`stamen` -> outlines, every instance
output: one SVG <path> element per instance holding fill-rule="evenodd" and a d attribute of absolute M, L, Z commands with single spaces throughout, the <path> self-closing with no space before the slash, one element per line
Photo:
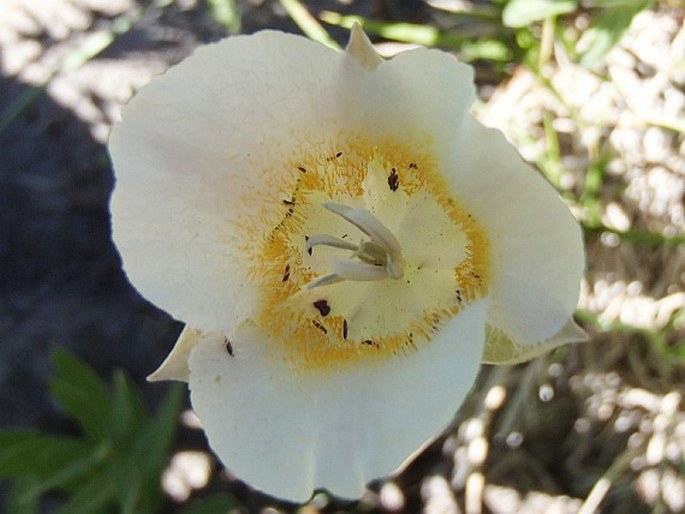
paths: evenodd
<path fill-rule="evenodd" d="M 335 202 L 328 202 L 321 204 L 327 209 L 342 217 L 357 227 L 390 254 L 401 253 L 401 248 L 398 241 L 389 229 L 386 228 L 378 219 L 365 209 L 349 207 Z"/>
<path fill-rule="evenodd" d="M 343 249 L 357 251 L 359 246 L 351 242 L 326 234 L 317 234 L 309 237 L 306 243 L 306 248 L 308 252 L 313 247 L 319 245 L 323 245 Z"/>
<path fill-rule="evenodd" d="M 313 289 L 322 286 L 340 282 L 344 280 L 338 275 L 334 273 L 327 275 L 323 276 L 311 282 L 307 285 L 307 289 Z"/>
<path fill-rule="evenodd" d="M 391 231 L 382 224 L 378 219 L 365 209 L 349 207 L 335 202 L 327 202 L 322 204 L 325 208 L 338 215 L 354 225 L 371 238 L 371 241 L 361 241 L 359 245 L 327 234 L 318 234 L 307 238 L 306 249 L 309 254 L 313 246 L 322 245 L 353 251 L 352 257 L 358 258 L 362 262 L 334 260 L 332 266 L 333 273 L 320 277 L 307 285 L 308 289 L 336 283 L 344 280 L 359 281 L 369 281 L 389 278 L 398 279 L 404 275 L 404 263 L 399 242 Z"/>
<path fill-rule="evenodd" d="M 335 259 L 332 266 L 335 275 L 345 280 L 358 281 L 363 281 L 380 280 L 389 277 L 385 267 L 368 264 L 361 262 L 348 261 Z"/>

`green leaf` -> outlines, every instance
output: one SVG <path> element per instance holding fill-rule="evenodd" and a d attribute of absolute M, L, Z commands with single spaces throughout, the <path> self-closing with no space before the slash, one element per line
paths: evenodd
<path fill-rule="evenodd" d="M 104 514 L 117 512 L 113 509 L 114 495 L 114 485 L 107 474 L 103 472 L 99 472 L 90 476 L 75 490 L 73 495 L 56 511 L 56 514 Z"/>
<path fill-rule="evenodd" d="M 14 477 L 28 475 L 35 475 L 39 477 L 46 477 L 60 469 L 65 463 L 83 458 L 91 452 L 91 446 L 83 441 L 72 437 L 45 435 L 33 433 L 21 434 L 7 432 L 2 434 L 2 451 L 0 451 L 0 477 Z"/>
<path fill-rule="evenodd" d="M 427 46 L 445 46 L 459 49 L 466 39 L 457 35 L 442 32 L 438 28 L 423 24 L 400 22 L 389 22 L 363 18 L 359 16 L 349 15 L 344 16 L 330 11 L 323 11 L 320 15 L 321 19 L 327 23 L 349 29 L 356 23 L 359 23 L 367 34 L 380 36 L 390 40 Z"/>
<path fill-rule="evenodd" d="M 169 462 L 172 445 L 178 426 L 178 416 L 181 408 L 185 387 L 180 384 L 172 384 L 156 415 L 151 419 L 136 433 L 131 445 L 128 457 L 136 467 L 136 471 L 140 476 L 142 487 L 138 501 L 136 514 L 140 512 L 158 512 L 164 500 L 159 478 L 164 468 Z"/>
<path fill-rule="evenodd" d="M 132 460 L 128 456 L 124 455 L 115 457 L 108 467 L 110 481 L 114 484 L 116 497 L 119 506 L 118 511 L 121 514 L 144 514 L 138 510 L 139 499 L 143 488 L 141 473 Z"/>
<path fill-rule="evenodd" d="M 88 475 L 92 475 L 96 467 L 102 463 L 107 457 L 109 450 L 105 445 L 79 458 L 73 458 L 68 461 L 62 463 L 64 464 L 42 480 L 38 481 L 34 486 L 25 492 L 21 499 L 23 501 L 30 501 L 53 489 L 66 489 L 70 487 L 77 487 L 81 479 Z"/>
<path fill-rule="evenodd" d="M 229 512 L 236 504 L 234 497 L 225 493 L 216 493 L 216 494 L 196 500 L 184 507 L 178 514 L 224 514 Z"/>
<path fill-rule="evenodd" d="M 39 511 L 39 498 L 34 498 L 29 501 L 20 501 L 26 491 L 34 487 L 38 479 L 32 476 L 20 477 L 12 481 L 6 500 L 5 506 L 6 512 L 14 514 L 37 514 Z"/>
<path fill-rule="evenodd" d="M 622 7 L 633 5 L 635 2 L 635 0 L 595 0 L 592 5 L 592 7 L 599 8 L 611 7 L 624 6 Z"/>
<path fill-rule="evenodd" d="M 136 432 L 141 429 L 148 415 L 145 404 L 140 392 L 122 370 L 117 370 L 114 375 L 114 387 L 109 427 L 110 433 L 118 447 L 124 448 L 128 446 Z"/>
<path fill-rule="evenodd" d="M 651 5 L 653 0 L 635 0 L 625 4 L 618 4 L 613 7 L 604 9 L 594 22 L 583 34 L 576 45 L 576 49 L 581 55 L 580 61 L 581 65 L 591 68 L 599 64 L 606 54 L 616 45 L 630 25 L 634 16 Z"/>
<path fill-rule="evenodd" d="M 513 55 L 510 49 L 502 42 L 492 39 L 471 42 L 465 41 L 459 50 L 459 57 L 463 60 L 469 62 L 477 60 L 483 60 L 503 62 L 508 62 L 512 59 Z"/>
<path fill-rule="evenodd" d="M 67 501 L 57 512 L 65 514 L 157 514 L 165 502 L 160 483 L 160 474 L 169 457 L 183 397 L 183 386 L 172 387 L 155 417 L 151 417 L 136 385 L 121 371 L 115 372 L 111 396 L 101 380 L 83 362 L 59 349 L 53 355 L 58 374 L 51 384 L 53 394 L 64 408 L 82 427 L 87 437 L 74 437 L 46 435 L 36 431 L 15 430 L 0 432 L 0 477 L 12 478 L 8 499 L 12 514 L 35 514 L 40 506 L 40 497 L 47 492 L 55 490 L 67 493 Z"/>
<path fill-rule="evenodd" d="M 563 171 L 563 167 L 561 163 L 561 155 L 558 135 L 553 126 L 552 116 L 546 112 L 543 118 L 543 124 L 545 137 L 546 149 L 545 155 L 538 163 L 543 172 L 550 182 L 558 189 L 560 188 L 561 178 Z"/>
<path fill-rule="evenodd" d="M 340 47 L 335 40 L 331 37 L 329 33 L 309 11 L 307 7 L 299 0 L 279 0 L 280 4 L 290 17 L 298 26 L 306 36 L 313 40 L 321 43 L 339 51 Z"/>
<path fill-rule="evenodd" d="M 236 7 L 235 0 L 207 0 L 211 15 L 215 21 L 224 27 L 229 34 L 238 34 L 240 31 L 241 17 Z"/>
<path fill-rule="evenodd" d="M 12 429 L 8 430 L 0 431 L 0 456 L 11 447 L 29 440 L 41 435 L 38 431 L 30 429 L 29 430 L 23 429 Z"/>
<path fill-rule="evenodd" d="M 577 0 L 511 0 L 504 8 L 502 14 L 503 24 L 508 27 L 517 28 L 526 27 L 532 23 L 563 14 L 575 11 L 578 3 Z"/>
<path fill-rule="evenodd" d="M 172 384 L 156 415 L 139 431 L 132 444 L 132 453 L 139 465 L 146 480 L 156 480 L 169 460 L 172 444 L 178 428 L 178 418 L 182 404 L 185 388 L 182 384 Z"/>
<path fill-rule="evenodd" d="M 110 407 L 109 395 L 102 381 L 83 361 L 61 349 L 57 349 L 53 355 L 53 361 L 57 369 L 58 376 L 50 382 L 49 387 L 52 395 L 65 411 L 69 415 L 76 420 L 87 435 L 97 439 L 101 439 L 106 436 Z"/>

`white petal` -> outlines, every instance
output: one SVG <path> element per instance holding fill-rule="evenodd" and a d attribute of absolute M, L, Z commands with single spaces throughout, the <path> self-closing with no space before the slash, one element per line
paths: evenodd
<path fill-rule="evenodd" d="M 475 97 L 475 88 L 473 82 L 473 68 L 456 60 L 452 55 L 440 51 L 418 48 L 398 54 L 390 60 L 382 62 L 373 72 L 362 75 L 361 80 L 352 78 L 346 84 L 347 94 L 355 96 L 354 109 L 345 115 L 350 124 L 359 123 L 366 128 L 366 133 L 382 140 L 388 140 L 427 152 L 435 152 L 441 161 L 443 152 L 452 153 L 459 129 L 459 125 L 467 114 Z"/>
<path fill-rule="evenodd" d="M 317 142 L 306 137 L 314 131 L 324 140 L 334 140 L 340 130 L 341 112 L 350 112 L 355 98 L 336 94 L 338 79 L 349 69 L 353 77 L 365 72 L 351 56 L 331 50 L 300 37 L 269 31 L 251 36 L 234 37 L 219 43 L 198 48 L 194 55 L 144 87 L 123 111 L 123 121 L 114 126 L 109 146 L 117 178 L 112 200 L 113 234 L 131 282 L 149 300 L 183 321 L 207 331 L 229 331 L 241 320 L 253 314 L 258 300 L 250 267 L 254 260 L 249 247 L 265 238 L 285 213 L 283 190 L 297 181 L 296 155 Z"/>
<path fill-rule="evenodd" d="M 387 475 L 399 467 L 407 456 L 449 422 L 470 388 L 478 371 L 483 342 L 486 304 L 481 301 L 465 309 L 447 324 L 430 343 L 407 355 L 361 361 L 347 367 L 306 373 L 293 373 L 272 341 L 258 340 L 262 336 L 256 328 L 245 329 L 233 340 L 234 356 L 226 355 L 221 338 L 195 347 L 190 359 L 192 403 L 202 422 L 212 447 L 230 470 L 242 479 L 279 497 L 297 501 L 307 500 L 315 488 L 325 487 L 338 496 L 358 498 L 369 480 Z"/>
<path fill-rule="evenodd" d="M 452 186 L 474 216 L 485 228 L 490 238 L 492 265 L 491 305 L 488 315 L 488 323 L 506 335 L 520 352 L 525 353 L 533 346 L 544 347 L 543 343 L 552 338 L 562 329 L 575 309 L 580 289 L 580 281 L 584 268 L 584 249 L 580 227 L 568 208 L 544 178 L 525 164 L 515 150 L 498 130 L 486 128 L 469 116 L 463 123 L 452 166 L 460 172 L 452 177 Z"/>

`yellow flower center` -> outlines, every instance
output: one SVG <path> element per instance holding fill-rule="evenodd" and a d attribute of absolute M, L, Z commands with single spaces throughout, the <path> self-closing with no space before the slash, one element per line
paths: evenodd
<path fill-rule="evenodd" d="M 269 334 L 271 341 L 278 341 L 291 364 L 298 369 L 321 369 L 365 359 L 379 359 L 416 351 L 465 306 L 486 294 L 489 268 L 487 238 L 483 230 L 450 194 L 429 153 L 420 151 L 414 142 L 411 147 L 395 143 L 375 142 L 359 138 L 329 149 L 305 150 L 291 165 L 290 178 L 279 187 L 282 216 L 262 243 L 252 247 L 253 275 L 260 283 L 263 296 L 261 315 L 255 321 Z"/>

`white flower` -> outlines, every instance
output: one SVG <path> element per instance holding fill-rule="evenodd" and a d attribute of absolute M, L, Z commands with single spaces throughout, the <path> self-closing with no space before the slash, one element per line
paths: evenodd
<path fill-rule="evenodd" d="M 383 62 L 359 27 L 354 28 L 347 51 L 339 53 L 300 37 L 267 31 L 206 46 L 142 90 L 123 112 L 124 121 L 114 126 L 110 144 L 117 180 L 112 200 L 113 232 L 130 280 L 144 296 L 188 325 L 170 355 L 152 378 L 186 380 L 212 447 L 231 471 L 266 492 L 292 500 L 306 501 L 317 487 L 338 495 L 357 498 L 369 480 L 389 474 L 423 443 L 446 426 L 471 387 L 482 360 L 500 362 L 521 360 L 579 336 L 570 318 L 576 304 L 584 261 L 580 230 L 572 215 L 545 180 L 525 165 L 499 132 L 484 127 L 467 114 L 474 97 L 471 68 L 440 51 L 415 49 Z"/>

